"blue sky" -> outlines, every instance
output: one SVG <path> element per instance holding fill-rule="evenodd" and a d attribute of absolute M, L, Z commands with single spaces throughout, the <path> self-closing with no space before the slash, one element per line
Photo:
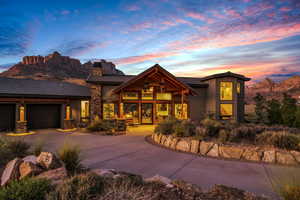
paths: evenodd
<path fill-rule="evenodd" d="M 22 1 L 0 0 L 0 71 L 7 68 L 7 64 L 19 62 L 24 55 L 45 55 L 58 50 L 61 54 L 80 59 L 82 63 L 93 59 L 104 59 L 115 62 L 118 68 L 129 74 L 137 74 L 156 63 L 160 64 L 172 73 L 181 76 L 205 76 L 209 74 L 227 71 L 231 71 L 244 74 L 258 80 L 265 77 L 271 77 L 279 79 L 300 73 L 300 1 L 296 0 L 166 0 L 109 0 L 90 0 L 78 1 L 64 0 L 38 1 L 32 0 Z"/>

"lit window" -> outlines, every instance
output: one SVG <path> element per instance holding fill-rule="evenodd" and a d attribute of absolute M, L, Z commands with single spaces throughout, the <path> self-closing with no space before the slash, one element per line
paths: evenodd
<path fill-rule="evenodd" d="M 220 104 L 220 113 L 221 119 L 231 119 L 233 114 L 233 105 L 231 104 Z"/>
<path fill-rule="evenodd" d="M 221 82 L 220 85 L 220 96 L 221 100 L 230 100 L 234 99 L 232 97 L 232 93 L 233 89 L 232 91 L 233 86 L 232 82 Z"/>
<path fill-rule="evenodd" d="M 24 122 L 25 120 L 25 110 L 24 106 L 20 106 L 19 109 L 19 117 L 21 122 Z"/>
<path fill-rule="evenodd" d="M 115 108 L 113 103 L 104 103 L 103 106 L 103 119 L 113 119 L 115 116 L 114 108 L 115 110 Z"/>
<path fill-rule="evenodd" d="M 88 118 L 89 116 L 89 101 L 81 101 L 81 118 Z"/>
<path fill-rule="evenodd" d="M 137 100 L 138 98 L 138 93 L 136 92 L 125 92 L 124 94 L 123 92 L 122 98 L 128 100 Z"/>
<path fill-rule="evenodd" d="M 139 122 L 139 117 L 138 104 L 134 103 L 124 103 L 123 106 L 123 108 L 121 109 L 124 115 L 125 119 L 129 119 L 132 120 L 134 124 L 138 124 Z"/>
<path fill-rule="evenodd" d="M 66 107 L 66 113 L 65 120 L 70 120 L 71 114 L 71 108 L 68 104 Z"/>
<path fill-rule="evenodd" d="M 237 84 L 237 93 L 240 94 L 241 90 L 241 83 L 239 81 Z"/>
<path fill-rule="evenodd" d="M 169 115 L 170 107 L 169 109 L 170 105 L 168 104 L 156 104 L 156 108 L 157 116 L 167 116 Z"/>
<path fill-rule="evenodd" d="M 142 99 L 145 100 L 152 100 L 153 98 L 153 87 L 148 88 L 150 89 L 143 89 L 142 92 Z"/>
<path fill-rule="evenodd" d="M 187 119 L 187 104 L 175 104 L 175 117 L 178 119 Z"/>
<path fill-rule="evenodd" d="M 156 99 L 159 100 L 171 100 L 172 98 L 172 94 L 170 93 L 157 93 L 156 95 Z"/>

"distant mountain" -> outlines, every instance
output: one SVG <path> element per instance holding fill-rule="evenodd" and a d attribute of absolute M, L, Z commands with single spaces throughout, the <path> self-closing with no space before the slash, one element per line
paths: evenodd
<path fill-rule="evenodd" d="M 10 63 L 6 64 L 1 64 L 0 67 L 0 71 L 6 70 L 12 66 L 16 64 L 17 63 Z"/>
<path fill-rule="evenodd" d="M 265 79 L 252 85 L 246 87 L 246 100 L 249 104 L 253 103 L 253 97 L 257 94 L 255 93 L 260 93 L 268 99 L 270 99 L 274 98 L 279 100 L 283 97 L 282 96 L 283 93 L 287 93 L 298 100 L 299 102 L 300 98 L 300 76 L 296 75 L 286 79 L 279 82 L 276 82 L 268 78 Z"/>
<path fill-rule="evenodd" d="M 83 64 L 77 59 L 71 58 L 67 56 L 63 56 L 57 52 L 55 52 L 44 57 L 42 56 L 27 56 L 23 57 L 22 61 L 14 65 L 6 71 L 0 73 L 0 77 L 21 78 L 27 78 L 39 80 L 60 80 L 80 84 L 82 85 L 85 84 L 85 80 L 89 74 L 92 66 L 92 62 L 88 62 Z M 117 70 L 114 64 L 110 62 L 106 62 L 105 60 L 101 60 L 104 72 L 110 74 L 123 74 L 123 71 Z"/>

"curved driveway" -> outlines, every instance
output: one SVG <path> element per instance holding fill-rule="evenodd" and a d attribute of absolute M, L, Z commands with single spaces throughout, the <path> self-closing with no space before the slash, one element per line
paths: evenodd
<path fill-rule="evenodd" d="M 42 130 L 38 135 L 25 136 L 24 139 L 31 142 L 38 141 L 43 141 L 47 150 L 54 151 L 65 142 L 80 145 L 83 155 L 83 164 L 91 168 L 101 168 L 121 170 L 142 175 L 145 177 L 150 177 L 157 174 L 168 177 L 172 179 L 181 179 L 198 185 L 205 189 L 210 187 L 215 184 L 222 184 L 239 188 L 258 194 L 274 195 L 270 180 L 280 176 L 294 176 L 299 173 L 299 168 L 283 167 L 278 166 L 234 161 L 228 161 L 202 157 L 195 155 L 177 152 L 147 143 L 143 134 L 132 134 L 120 136 L 102 136 L 80 133 L 66 134 L 68 133 L 61 133 L 51 130 Z"/>

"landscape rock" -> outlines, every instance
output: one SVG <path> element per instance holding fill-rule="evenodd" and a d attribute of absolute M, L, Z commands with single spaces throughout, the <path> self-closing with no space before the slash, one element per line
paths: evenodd
<path fill-rule="evenodd" d="M 271 150 L 267 151 L 264 151 L 264 154 L 262 160 L 264 162 L 271 163 L 275 163 L 276 160 L 275 155 L 275 150 Z"/>
<path fill-rule="evenodd" d="M 164 145 L 164 144 L 166 140 L 167 136 L 163 135 L 162 135 L 160 140 L 160 144 Z"/>
<path fill-rule="evenodd" d="M 41 166 L 46 169 L 54 169 L 58 168 L 62 166 L 60 162 L 54 154 L 49 152 L 40 152 L 42 153 L 38 156 L 37 161 L 37 163 Z"/>
<path fill-rule="evenodd" d="M 168 187 L 173 187 L 172 183 L 171 185 L 172 180 L 166 177 L 158 175 L 155 175 L 155 176 L 148 178 L 144 179 L 145 182 L 159 182 L 164 184 Z"/>
<path fill-rule="evenodd" d="M 166 140 L 164 144 L 164 146 L 169 147 L 171 146 L 172 141 L 173 137 L 170 135 L 169 135 Z"/>
<path fill-rule="evenodd" d="M 300 164 L 300 152 L 296 151 L 290 151 L 290 152 L 294 157 L 296 161 Z"/>
<path fill-rule="evenodd" d="M 175 150 L 176 148 L 176 146 L 179 140 L 178 138 L 173 138 L 171 142 L 170 148 Z"/>
<path fill-rule="evenodd" d="M 244 154 L 243 152 L 242 159 L 243 159 L 251 161 L 261 161 L 262 155 L 263 157 L 263 152 L 259 150 L 257 150 L 253 148 L 254 149 L 245 149 Z"/>
<path fill-rule="evenodd" d="M 214 157 L 219 157 L 219 149 L 218 144 L 214 144 L 210 151 L 205 155 L 209 156 Z"/>
<path fill-rule="evenodd" d="M 198 140 L 192 140 L 191 143 L 191 152 L 194 153 L 198 153 L 199 151 L 199 147 L 200 141 Z"/>
<path fill-rule="evenodd" d="M 242 148 L 231 146 L 220 146 L 219 148 L 220 152 L 220 156 L 224 158 L 237 159 L 241 159 L 242 155 L 244 150 Z"/>
<path fill-rule="evenodd" d="M 30 155 L 25 157 L 22 159 L 24 162 L 30 162 L 34 164 L 37 164 L 37 157 L 34 155 Z"/>
<path fill-rule="evenodd" d="M 280 151 L 276 152 L 276 157 L 277 163 L 288 165 L 296 165 L 297 163 L 297 162 L 293 156 L 294 155 L 289 154 L 291 153 L 285 152 L 278 152 Z"/>
<path fill-rule="evenodd" d="M 20 179 L 30 176 L 34 176 L 40 174 L 42 171 L 42 169 L 36 165 L 31 162 L 25 161 L 21 163 L 19 167 L 19 171 L 20 175 L 19 179 Z"/>
<path fill-rule="evenodd" d="M 210 151 L 214 144 L 213 142 L 209 142 L 201 141 L 200 146 L 200 153 L 201 155 L 205 155 Z"/>
<path fill-rule="evenodd" d="M 108 177 L 112 177 L 116 174 L 115 170 L 111 169 L 95 169 L 91 171 L 93 172 L 100 176 Z"/>
<path fill-rule="evenodd" d="M 187 152 L 191 151 L 190 150 L 191 145 L 189 141 L 185 140 L 181 140 L 177 143 L 176 148 L 176 150 Z"/>
<path fill-rule="evenodd" d="M 19 167 L 23 161 L 19 158 L 15 158 L 15 159 L 8 162 L 2 174 L 1 181 L 1 186 L 7 185 L 6 184 L 11 181 L 18 179 L 20 175 L 19 171 Z"/>
<path fill-rule="evenodd" d="M 63 181 L 67 176 L 67 172 L 65 168 L 64 167 L 60 167 L 60 168 L 49 170 L 42 173 L 35 177 L 40 178 L 44 178 L 50 180 L 52 184 L 58 184 L 63 182 Z"/>

